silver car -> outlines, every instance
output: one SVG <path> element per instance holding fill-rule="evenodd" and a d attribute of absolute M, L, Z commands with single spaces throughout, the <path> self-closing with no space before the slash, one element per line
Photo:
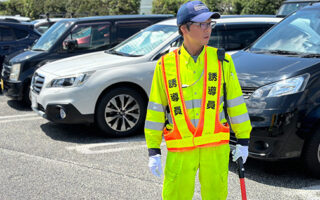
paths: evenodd
<path fill-rule="evenodd" d="M 103 132 L 110 136 L 125 136 L 137 133 L 143 128 L 151 83 L 156 62 L 161 56 L 178 47 L 182 44 L 183 40 L 179 34 L 175 18 L 151 26 L 141 31 L 112 49 L 68 58 L 46 64 L 36 71 L 32 79 L 31 89 L 32 109 L 40 115 L 51 121 L 59 123 L 96 123 Z M 241 49 L 247 46 L 273 25 L 282 19 L 271 17 L 258 17 L 226 17 L 218 20 L 212 32 L 209 45 L 225 48 L 232 51 Z M 234 31 L 229 27 L 235 27 Z"/>

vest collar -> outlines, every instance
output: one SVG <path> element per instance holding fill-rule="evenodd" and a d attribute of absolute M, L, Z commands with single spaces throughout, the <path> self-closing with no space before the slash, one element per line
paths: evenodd
<path fill-rule="evenodd" d="M 192 62 L 190 61 L 194 62 L 194 61 L 192 57 L 186 49 L 185 50 L 184 44 L 184 42 L 181 46 L 179 55 L 185 57 L 183 58 L 189 62 Z M 202 61 L 204 60 L 205 46 L 204 46 L 202 50 L 197 59 L 197 63 Z"/>

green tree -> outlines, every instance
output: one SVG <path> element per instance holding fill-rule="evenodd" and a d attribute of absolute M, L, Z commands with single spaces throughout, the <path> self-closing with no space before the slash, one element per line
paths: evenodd
<path fill-rule="evenodd" d="M 5 14 L 8 15 L 18 15 L 16 14 L 24 15 L 24 2 L 21 0 L 12 0 L 4 2 L 5 3 L 6 9 Z"/>
<path fill-rule="evenodd" d="M 137 14 L 139 13 L 140 5 L 140 0 L 106 0 L 107 7 L 109 10 L 109 14 L 112 15 L 131 14 Z"/>
<path fill-rule="evenodd" d="M 282 2 L 282 0 L 248 0 L 243 3 L 243 8 L 241 12 L 241 14 L 275 14 L 277 10 L 280 6 Z"/>
<path fill-rule="evenodd" d="M 42 14 L 48 13 L 51 14 L 65 14 L 67 12 L 66 9 L 66 1 L 64 0 L 45 0 L 43 8 L 43 12 Z"/>
<path fill-rule="evenodd" d="M 152 13 L 157 14 L 172 14 L 176 15 L 179 8 L 182 4 L 188 1 L 189 0 L 153 0 L 152 5 Z"/>
<path fill-rule="evenodd" d="M 23 11 L 22 15 L 29 17 L 33 19 L 40 18 L 38 17 L 42 14 L 44 14 L 44 0 L 23 0 Z"/>

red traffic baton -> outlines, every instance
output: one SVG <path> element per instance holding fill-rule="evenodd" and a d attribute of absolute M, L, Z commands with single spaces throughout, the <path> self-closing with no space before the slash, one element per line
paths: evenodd
<path fill-rule="evenodd" d="M 241 156 L 240 158 L 238 158 L 236 162 L 237 162 L 238 168 L 238 172 L 240 181 L 240 185 L 241 189 L 242 200 L 247 200 L 246 193 L 245 182 L 244 177 L 245 179 L 244 175 L 244 171 L 245 171 L 243 163 L 243 160 Z"/>

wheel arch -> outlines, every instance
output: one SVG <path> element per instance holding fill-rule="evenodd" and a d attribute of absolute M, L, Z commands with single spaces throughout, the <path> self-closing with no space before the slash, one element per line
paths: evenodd
<path fill-rule="evenodd" d="M 147 103 L 148 99 L 148 96 L 146 92 L 142 87 L 137 84 L 132 82 L 128 82 L 124 81 L 125 82 L 121 82 L 115 83 L 109 86 L 102 91 L 99 96 L 95 104 L 95 109 L 94 113 L 96 113 L 98 105 L 98 104 L 101 100 L 104 95 L 109 92 L 116 88 L 123 87 L 129 88 L 134 90 L 138 92 L 142 97 L 145 102 Z M 96 119 L 96 116 L 95 117 Z"/>

